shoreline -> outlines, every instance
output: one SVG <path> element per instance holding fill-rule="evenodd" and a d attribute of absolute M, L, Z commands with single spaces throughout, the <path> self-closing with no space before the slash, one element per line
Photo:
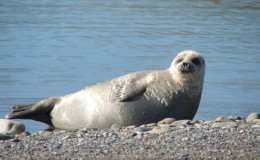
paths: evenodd
<path fill-rule="evenodd" d="M 140 126 L 130 126 L 119 129 L 109 129 L 101 130 L 84 128 L 80 130 L 66 131 L 62 130 L 46 131 L 42 131 L 32 134 L 25 132 L 10 139 L 6 140 L 0 140 L 0 159 L 90 159 L 260 159 L 259 145 L 260 139 L 260 126 L 259 119 L 255 119 L 247 120 L 250 118 L 233 117 L 218 117 L 215 121 L 191 120 L 183 120 L 175 121 L 171 118 L 167 118 L 159 122 Z"/>

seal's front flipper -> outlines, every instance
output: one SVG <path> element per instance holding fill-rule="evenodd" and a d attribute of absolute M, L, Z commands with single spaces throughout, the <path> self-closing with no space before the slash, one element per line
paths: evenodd
<path fill-rule="evenodd" d="M 126 83 L 128 84 L 124 84 L 118 91 L 116 96 L 119 102 L 125 102 L 133 99 L 143 94 L 146 90 L 147 86 L 145 84 L 139 83 L 140 84 L 136 83 Z"/>
<path fill-rule="evenodd" d="M 33 104 L 29 104 L 17 105 L 12 107 L 12 113 L 7 114 L 6 117 L 8 119 L 30 119 L 38 121 L 45 123 L 49 125 L 52 125 L 50 115 L 50 113 L 57 102 L 58 103 L 60 100 L 60 98 L 50 98 Z"/>

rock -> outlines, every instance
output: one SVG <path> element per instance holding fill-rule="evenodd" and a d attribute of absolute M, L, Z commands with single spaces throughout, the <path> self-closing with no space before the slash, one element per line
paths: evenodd
<path fill-rule="evenodd" d="M 218 117 L 215 119 L 215 122 L 228 122 L 228 119 L 222 116 Z"/>
<path fill-rule="evenodd" d="M 241 120 L 243 119 L 239 116 L 228 116 L 227 119 L 231 121 Z"/>
<path fill-rule="evenodd" d="M 37 133 L 41 134 L 45 134 L 47 132 L 45 131 L 40 131 Z"/>
<path fill-rule="evenodd" d="M 176 119 L 172 118 L 166 118 L 162 120 L 165 124 L 170 124 L 174 121 L 176 121 Z"/>
<path fill-rule="evenodd" d="M 258 113 L 252 113 L 249 115 L 248 116 L 246 120 L 246 122 L 251 122 L 255 119 L 260 119 L 260 114 Z"/>
<path fill-rule="evenodd" d="M 216 123 L 212 124 L 211 128 L 222 128 L 226 127 L 230 128 L 238 126 L 239 125 L 235 122 L 218 122 L 220 123 Z"/>
<path fill-rule="evenodd" d="M 200 128 L 204 125 L 200 123 L 199 123 L 195 123 L 194 126 L 198 128 Z"/>
<path fill-rule="evenodd" d="M 113 124 L 111 127 L 111 129 L 115 130 L 120 128 L 122 127 L 118 124 Z"/>
<path fill-rule="evenodd" d="M 126 128 L 131 129 L 136 127 L 136 125 L 129 125 L 131 126 L 127 126 Z"/>
<path fill-rule="evenodd" d="M 204 124 L 206 124 L 206 125 L 214 123 L 214 121 L 205 121 Z"/>
<path fill-rule="evenodd" d="M 11 138 L 10 142 L 20 142 L 20 140 L 16 138 L 12 139 Z"/>
<path fill-rule="evenodd" d="M 189 141 L 191 139 L 189 137 L 186 137 L 182 138 L 182 141 Z"/>
<path fill-rule="evenodd" d="M 146 125 L 148 127 L 152 127 L 158 125 L 155 123 L 151 123 Z"/>
<path fill-rule="evenodd" d="M 235 122 L 236 121 L 236 117 L 230 116 L 226 118 L 222 116 L 218 117 L 215 119 L 215 122 Z"/>
<path fill-rule="evenodd" d="M 95 131 L 99 129 L 95 128 L 90 128 L 86 127 L 81 130 L 90 131 Z"/>
<path fill-rule="evenodd" d="M 165 122 L 164 121 L 160 121 L 156 124 L 158 125 L 165 124 Z"/>
<path fill-rule="evenodd" d="M 255 119 L 252 121 L 253 123 L 254 124 L 260 123 L 260 119 Z"/>
<path fill-rule="evenodd" d="M 177 120 L 179 121 L 175 121 L 170 124 L 174 125 L 178 125 L 176 126 L 181 125 L 191 125 L 191 121 L 189 120 Z"/>
<path fill-rule="evenodd" d="M 203 120 L 199 120 L 199 123 L 205 123 L 205 121 Z"/>
<path fill-rule="evenodd" d="M 194 127 L 188 127 L 185 129 L 189 131 L 194 129 Z"/>
<path fill-rule="evenodd" d="M 19 134 L 25 131 L 25 127 L 23 123 L 22 125 L 22 123 L 7 119 L 0 119 L 0 133 L 4 134 L 13 135 Z"/>
<path fill-rule="evenodd" d="M 206 125 L 204 126 L 202 126 L 202 128 L 207 130 L 210 129 L 210 126 Z"/>
<path fill-rule="evenodd" d="M 239 129 L 240 128 L 244 129 L 250 126 L 250 124 L 248 123 L 241 123 L 243 124 L 239 125 Z"/>
<path fill-rule="evenodd" d="M 191 123 L 197 124 L 195 123 L 200 123 L 200 121 L 198 120 L 193 120 Z"/>
<path fill-rule="evenodd" d="M 158 134 L 170 131 L 170 129 L 166 128 L 162 128 L 156 127 L 151 130 L 147 132 L 149 133 L 156 134 Z"/>
<path fill-rule="evenodd" d="M 0 133 L 0 140 L 4 140 L 13 139 L 15 137 L 13 136 L 12 136 Z"/>
<path fill-rule="evenodd" d="M 139 133 L 146 132 L 150 130 L 151 130 L 151 128 L 145 127 L 137 127 L 139 128 L 135 128 L 134 131 L 135 133 Z"/>
<path fill-rule="evenodd" d="M 162 125 L 157 125 L 162 128 L 167 128 L 171 127 L 171 124 L 160 124 Z"/>
<path fill-rule="evenodd" d="M 259 128 L 260 130 L 260 123 L 258 123 L 256 124 L 251 126 L 251 128 Z"/>

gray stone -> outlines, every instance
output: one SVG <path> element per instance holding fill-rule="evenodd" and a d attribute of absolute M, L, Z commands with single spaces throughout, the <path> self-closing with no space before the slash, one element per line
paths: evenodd
<path fill-rule="evenodd" d="M 17 138 L 13 138 L 15 139 L 11 139 L 10 142 L 19 142 L 21 141 Z"/>
<path fill-rule="evenodd" d="M 191 123 L 197 124 L 195 123 L 200 123 L 200 121 L 198 120 L 193 120 Z"/>
<path fill-rule="evenodd" d="M 200 123 L 204 123 L 206 121 L 202 120 L 199 120 Z"/>
<path fill-rule="evenodd" d="M 257 123 L 257 124 L 250 126 L 253 128 L 259 128 L 260 130 L 260 123 Z"/>
<path fill-rule="evenodd" d="M 215 122 L 213 121 L 205 121 L 204 124 L 208 125 L 209 124 L 213 124 Z"/>
<path fill-rule="evenodd" d="M 139 128 L 135 128 L 134 131 L 135 133 L 146 132 L 152 129 L 153 128 L 143 127 L 137 127 Z"/>
<path fill-rule="evenodd" d="M 248 123 L 241 123 L 243 124 L 239 125 L 239 129 L 240 128 L 244 129 L 250 126 L 250 124 Z"/>
<path fill-rule="evenodd" d="M 260 114 L 258 113 L 252 113 L 249 115 L 248 116 L 246 120 L 246 122 L 253 122 L 254 119 L 260 119 Z"/>
<path fill-rule="evenodd" d="M 215 122 L 235 122 L 236 121 L 236 117 L 230 116 L 226 118 L 227 117 L 220 116 L 219 118 L 218 116 L 215 120 Z"/>
<path fill-rule="evenodd" d="M 170 124 L 174 125 L 178 125 L 176 126 L 181 125 L 191 125 L 191 120 L 177 120 L 179 121 L 175 121 Z"/>
<path fill-rule="evenodd" d="M 155 123 L 151 123 L 146 125 L 148 127 L 152 127 L 158 125 Z"/>
<path fill-rule="evenodd" d="M 222 116 L 218 117 L 215 119 L 215 122 L 226 122 L 230 121 L 226 118 Z"/>
<path fill-rule="evenodd" d="M 199 123 L 195 123 L 194 126 L 198 128 L 200 128 L 204 125 L 200 123 Z"/>
<path fill-rule="evenodd" d="M 225 127 L 230 128 L 235 127 L 239 125 L 235 122 L 218 122 L 220 123 L 216 123 L 212 124 L 211 128 L 227 128 Z"/>
<path fill-rule="evenodd" d="M 189 137 L 186 137 L 182 138 L 182 141 L 189 141 L 191 139 Z"/>
<path fill-rule="evenodd" d="M 172 125 L 170 124 L 162 124 L 157 126 L 164 128 L 168 128 Z"/>
<path fill-rule="evenodd" d="M 253 123 L 254 124 L 260 123 L 260 119 L 255 119 L 252 121 Z"/>
<path fill-rule="evenodd" d="M 25 127 L 23 123 L 22 125 L 22 123 L 7 119 L 0 119 L 0 133 L 4 134 L 13 135 L 19 134 L 25 131 Z"/>
<path fill-rule="evenodd" d="M 229 116 L 226 118 L 232 121 L 241 120 L 243 119 L 239 116 Z"/>
<path fill-rule="evenodd" d="M 15 137 L 13 136 L 12 136 L 0 133 L 0 140 L 4 140 L 13 139 Z"/>
<path fill-rule="evenodd" d="M 125 127 L 131 129 L 136 127 L 136 125 L 132 125 Z"/>
<path fill-rule="evenodd" d="M 157 133 L 158 134 L 170 131 L 170 129 L 166 128 L 162 128 L 156 127 L 151 130 L 147 132 L 150 133 Z"/>
<path fill-rule="evenodd" d="M 174 121 L 176 121 L 176 119 L 172 118 L 166 118 L 162 120 L 165 124 L 170 124 Z"/>

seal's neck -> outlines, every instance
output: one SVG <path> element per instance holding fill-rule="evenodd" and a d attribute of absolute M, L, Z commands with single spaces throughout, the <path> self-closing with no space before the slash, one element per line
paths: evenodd
<path fill-rule="evenodd" d="M 201 93 L 203 88 L 204 76 L 199 74 L 183 74 L 176 72 L 178 71 L 173 72 L 172 73 L 170 69 L 170 71 L 172 76 L 172 78 L 175 82 L 175 83 L 179 85 L 181 87 L 179 87 L 183 92 L 188 90 L 187 94 L 191 94 L 191 96 L 196 95 Z"/>

